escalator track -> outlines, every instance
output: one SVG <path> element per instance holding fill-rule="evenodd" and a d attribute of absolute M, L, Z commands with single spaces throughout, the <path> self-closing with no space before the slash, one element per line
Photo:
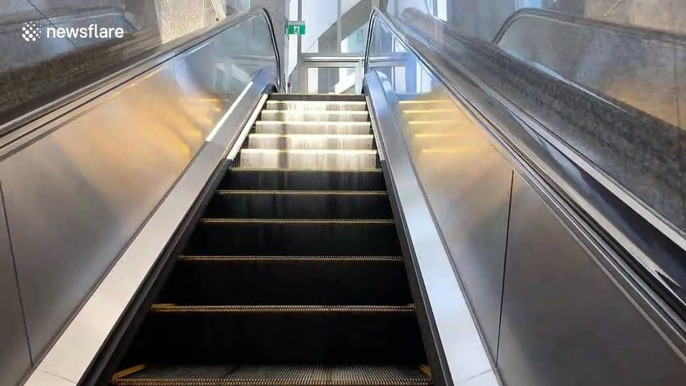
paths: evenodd
<path fill-rule="evenodd" d="M 111 382 L 114 386 L 385 385 L 428 386 L 432 383 L 391 209 L 364 99 L 360 96 L 306 95 L 274 95 L 268 100 L 235 161 L 221 181 L 171 273 L 141 326 Z"/>

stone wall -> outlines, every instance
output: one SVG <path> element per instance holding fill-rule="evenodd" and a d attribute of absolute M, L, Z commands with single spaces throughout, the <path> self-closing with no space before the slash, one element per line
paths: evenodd
<path fill-rule="evenodd" d="M 0 0 L 0 77 L 0 125 L 34 106 L 27 106 L 31 101 L 40 104 L 65 92 L 110 67 L 150 49 L 211 25 L 227 15 L 246 10 L 246 0 Z M 44 38 L 29 42 L 24 41 L 21 35 L 26 22 L 36 23 L 43 32 L 49 27 L 82 27 L 93 23 L 101 27 L 122 27 L 126 33 L 124 38 L 111 40 L 74 38 L 48 39 Z M 217 12 L 213 2 L 217 2 L 222 12 Z"/>

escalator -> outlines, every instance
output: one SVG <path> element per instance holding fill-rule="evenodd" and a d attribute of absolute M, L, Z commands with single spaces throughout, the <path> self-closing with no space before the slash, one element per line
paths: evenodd
<path fill-rule="evenodd" d="M 110 382 L 114 386 L 195 385 L 393 385 L 424 386 L 432 383 L 394 220 L 364 97 L 354 96 L 272 94 L 243 144 L 239 154 L 219 184 L 171 272 Z"/>
<path fill-rule="evenodd" d="M 282 95 L 280 59 L 272 23 L 264 8 L 230 18 L 188 40 L 134 62 L 57 105 L 9 124 L 0 165 L 0 236 L 5 253 L 0 260 L 0 281 L 14 292 L 0 308 L 0 384 L 35 386 L 310 386 L 416 386 L 683 385 L 686 378 L 686 239 L 644 207 L 631 204 L 636 198 L 585 158 L 588 147 L 570 147 L 550 129 L 581 137 L 577 121 L 593 127 L 595 145 L 618 144 L 624 149 L 649 149 L 640 155 L 652 163 L 639 163 L 625 157 L 612 164 L 629 175 L 635 166 L 667 175 L 679 169 L 662 155 L 664 132 L 685 143 L 686 137 L 674 131 L 650 131 L 640 126 L 653 121 L 485 45 L 455 34 L 448 25 L 413 11 L 394 19 L 378 8 L 371 14 L 362 95 Z M 655 177 L 646 186 L 660 190 Z"/>

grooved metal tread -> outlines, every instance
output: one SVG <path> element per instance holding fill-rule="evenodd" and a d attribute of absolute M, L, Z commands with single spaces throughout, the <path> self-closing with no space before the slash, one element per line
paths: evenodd
<path fill-rule="evenodd" d="M 267 153 L 271 154 L 276 153 L 302 154 L 303 155 L 376 155 L 378 150 L 372 149 L 289 149 L 267 148 L 244 148 L 240 151 L 243 153 Z"/>
<path fill-rule="evenodd" d="M 304 224 L 308 225 L 321 224 L 375 224 L 394 224 L 394 219 L 286 219 L 254 218 L 202 218 L 199 223 L 208 224 L 245 224 L 249 223 L 256 224 Z"/>
<path fill-rule="evenodd" d="M 232 262 L 255 261 L 265 262 L 272 261 L 321 261 L 348 262 L 352 261 L 363 262 L 379 261 L 398 262 L 402 261 L 402 256 L 233 256 L 221 255 L 215 256 L 187 255 L 180 255 L 178 261 L 197 262 Z"/>
<path fill-rule="evenodd" d="M 273 114 L 280 113 L 298 113 L 302 114 L 323 115 L 369 115 L 368 111 L 360 110 L 362 111 L 331 110 L 306 110 L 288 109 L 278 110 L 266 108 L 261 111 L 261 113 Z M 450 112 L 451 110 L 447 110 Z"/>
<path fill-rule="evenodd" d="M 312 126 L 321 126 L 325 125 L 334 126 L 358 126 L 371 127 L 371 122 L 369 121 L 355 122 L 357 121 L 281 121 L 263 120 L 255 121 L 255 125 L 289 125 Z"/>
<path fill-rule="evenodd" d="M 222 189 L 215 192 L 216 195 L 249 195 L 247 194 L 260 195 L 262 194 L 267 195 L 327 195 L 366 196 L 386 196 L 388 191 L 366 190 L 283 190 L 275 189 L 271 190 L 267 189 L 259 190 L 246 189 L 238 190 Z"/>
<path fill-rule="evenodd" d="M 382 173 L 382 168 L 354 169 L 336 169 L 332 170 L 310 169 L 298 169 L 296 170 L 288 168 L 264 168 L 244 167 L 238 166 L 230 168 L 231 172 L 257 172 L 261 173 L 266 172 L 281 172 L 304 173 L 348 173 L 352 172 L 357 173 Z"/>
<path fill-rule="evenodd" d="M 342 386 L 425 386 L 432 385 L 432 378 L 421 369 L 427 366 L 377 366 L 361 365 L 339 366 L 295 365 L 221 365 L 217 366 L 153 366 L 113 379 L 113 385 L 118 386 L 257 386 L 261 385 L 276 386 L 325 386 L 329 385 Z"/>
<path fill-rule="evenodd" d="M 369 139 L 373 139 L 373 134 L 328 134 L 324 133 L 302 134 L 285 134 L 263 133 L 250 133 L 249 136 L 259 138 L 291 138 L 295 139 L 308 138 L 326 138 L 345 139 L 356 138 Z"/>
<path fill-rule="evenodd" d="M 154 304 L 151 308 L 151 312 L 158 313 L 350 313 L 354 314 L 371 313 L 415 313 L 415 308 L 414 304 L 396 306 L 384 305 L 200 305 L 194 306 L 170 304 Z"/>

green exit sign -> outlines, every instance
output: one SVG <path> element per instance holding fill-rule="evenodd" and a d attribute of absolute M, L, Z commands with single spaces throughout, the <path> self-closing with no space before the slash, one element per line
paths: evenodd
<path fill-rule="evenodd" d="M 288 34 L 291 35 L 304 35 L 305 33 L 305 22 L 303 21 L 289 21 L 288 26 Z"/>

